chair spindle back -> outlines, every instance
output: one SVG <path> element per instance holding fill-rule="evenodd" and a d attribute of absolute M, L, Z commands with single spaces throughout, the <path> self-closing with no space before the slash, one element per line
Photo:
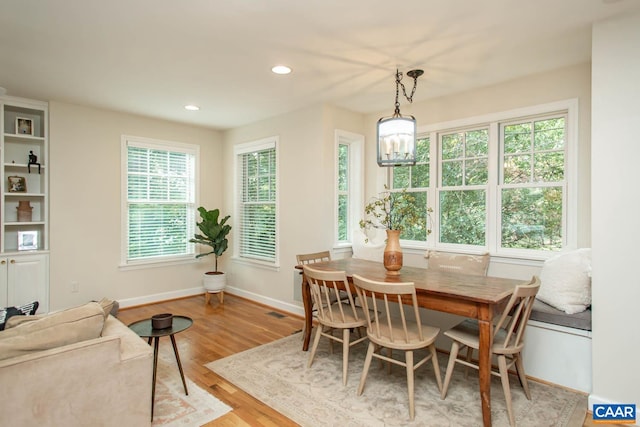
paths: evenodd
<path fill-rule="evenodd" d="M 498 342 L 503 348 L 517 348 L 523 345 L 524 332 L 530 316 L 537 292 L 540 286 L 540 281 L 538 277 L 534 276 L 529 284 L 517 286 L 502 314 L 498 321 L 494 327 L 494 336 L 498 336 L 497 332 L 501 329 L 505 331 L 504 339 Z"/>
<path fill-rule="evenodd" d="M 303 266 L 304 273 L 310 288 L 312 299 L 318 310 L 317 318 L 327 322 L 334 323 L 344 323 L 349 321 L 349 319 L 358 319 L 360 318 L 344 271 L 331 271 L 317 270 L 305 263 Z M 335 302 L 342 300 L 339 304 Z M 346 299 L 343 297 L 346 293 Z"/>
<path fill-rule="evenodd" d="M 359 300 L 363 306 L 367 322 L 367 327 L 371 334 L 378 339 L 386 338 L 393 343 L 409 343 L 412 339 L 412 334 L 408 324 L 416 325 L 419 340 L 423 340 L 422 326 L 415 288 L 413 282 L 395 283 L 380 282 L 371 280 L 354 274 L 353 279 Z M 404 306 L 410 304 L 413 308 L 405 313 Z M 399 313 L 399 320 L 394 311 L 394 307 Z"/>

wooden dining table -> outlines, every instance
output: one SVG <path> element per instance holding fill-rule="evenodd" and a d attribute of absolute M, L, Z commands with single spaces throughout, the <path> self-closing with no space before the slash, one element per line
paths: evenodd
<path fill-rule="evenodd" d="M 345 258 L 311 264 L 310 267 L 320 270 L 336 270 L 345 271 L 350 284 L 354 274 L 378 281 L 391 282 L 411 282 L 415 284 L 418 302 L 421 307 L 475 319 L 479 322 L 479 384 L 484 426 L 491 426 L 491 405 L 490 392 L 491 370 L 491 349 L 493 337 L 492 319 L 495 313 L 502 310 L 517 285 L 528 283 L 526 281 L 486 276 L 465 275 L 461 273 L 436 271 L 423 268 L 403 266 L 398 275 L 388 275 L 382 263 L 359 259 Z M 308 351 L 312 326 L 312 304 L 310 290 L 303 274 L 302 287 L 302 295 L 305 312 L 305 322 L 303 350 Z M 301 264 L 295 267 L 302 270 Z"/>

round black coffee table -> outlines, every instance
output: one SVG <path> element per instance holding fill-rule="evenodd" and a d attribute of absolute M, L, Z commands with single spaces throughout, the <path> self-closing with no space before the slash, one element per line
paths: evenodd
<path fill-rule="evenodd" d="M 182 381 L 186 395 L 188 395 L 187 387 L 174 335 L 187 329 L 193 324 L 193 320 L 185 316 L 173 316 L 172 327 L 161 329 L 153 329 L 151 319 L 147 319 L 135 322 L 129 325 L 130 330 L 131 329 L 142 338 L 148 338 L 149 345 L 154 338 L 154 358 L 153 371 L 151 421 L 153 416 L 157 367 L 158 352 L 159 346 L 159 341 L 161 337 L 169 336 L 171 340 Z"/>

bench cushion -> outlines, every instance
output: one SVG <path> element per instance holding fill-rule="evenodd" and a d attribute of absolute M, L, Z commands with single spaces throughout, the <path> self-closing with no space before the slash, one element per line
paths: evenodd
<path fill-rule="evenodd" d="M 530 318 L 530 320 L 534 320 L 547 323 L 573 328 L 591 331 L 592 330 L 591 321 L 591 308 L 581 312 L 573 314 L 568 314 L 565 312 L 557 309 L 537 299 L 536 299 L 533 306 Z"/>

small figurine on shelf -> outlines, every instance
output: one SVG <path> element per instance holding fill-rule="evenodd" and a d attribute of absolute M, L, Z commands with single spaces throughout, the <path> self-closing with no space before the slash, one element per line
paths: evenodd
<path fill-rule="evenodd" d="M 33 165 L 37 165 L 38 167 L 38 172 L 40 175 L 41 171 L 41 167 L 40 163 L 37 162 L 37 155 L 34 154 L 33 151 L 30 151 L 29 154 L 28 171 L 30 174 L 30 166 Z"/>

